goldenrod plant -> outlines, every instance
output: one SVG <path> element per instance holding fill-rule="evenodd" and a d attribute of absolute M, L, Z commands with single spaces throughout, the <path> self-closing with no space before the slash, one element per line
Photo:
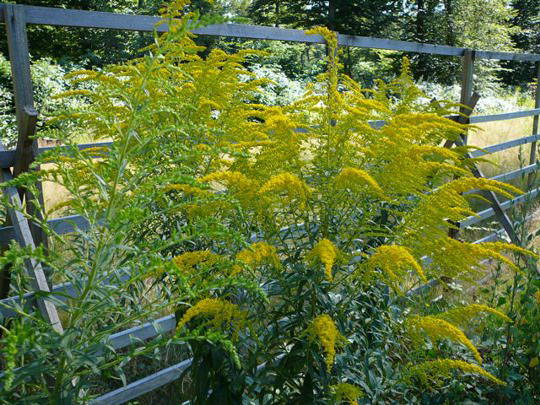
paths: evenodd
<path fill-rule="evenodd" d="M 14 269 L 14 293 L 28 292 L 20 258 L 33 256 L 46 264 L 55 283 L 72 282 L 76 293 L 57 302 L 66 333 L 58 335 L 22 303 L 18 310 L 22 320 L 3 326 L 7 383 L 2 384 L 3 403 L 24 402 L 28 396 L 37 402 L 80 403 L 134 379 L 191 356 L 193 360 L 173 399 L 187 399 L 195 403 L 333 403 L 366 401 L 422 401 L 421 391 L 407 381 L 440 381 L 459 370 L 482 379 L 482 384 L 504 383 L 483 368 L 481 352 L 467 334 L 467 322 L 481 312 L 512 322 L 505 314 L 478 303 L 436 314 L 429 313 L 423 301 L 406 296 L 411 289 L 429 280 L 476 278 L 485 258 L 495 259 L 517 270 L 505 250 L 528 256 L 529 251 L 504 243 L 473 244 L 449 238 L 448 229 L 471 214 L 469 190 L 490 190 L 508 198 L 521 192 L 511 185 L 472 177 L 463 148 L 445 149 L 440 143 L 461 136 L 464 126 L 444 117 L 456 105 L 429 101 L 414 84 L 405 58 L 401 76 L 366 90 L 341 72 L 336 34 L 325 28 L 314 28 L 307 33 L 322 36 L 327 44 L 327 68 L 297 101 L 278 108 L 256 103 L 264 81 L 256 78 L 246 67 L 255 51 L 228 53 L 215 48 L 204 57 L 190 30 L 198 25 L 196 12 L 184 13 L 188 0 L 177 0 L 161 11 L 170 31 L 156 38 L 140 58 L 99 71 L 79 71 L 68 74 L 74 88 L 58 97 L 84 98 L 84 109 L 62 112 L 52 122 L 67 122 L 74 131 L 47 131 L 65 145 L 39 156 L 41 170 L 20 176 L 11 183 L 35 191 L 38 180 L 55 183 L 65 190 L 66 202 L 36 218 L 51 239 L 49 250 L 24 251 L 13 246 L 1 259 Z M 107 343 L 109 335 L 168 313 L 175 313 L 176 329 L 152 339 L 116 350 Z M 90 226 L 63 237 L 45 223 L 55 211 L 85 217 Z M 78 149 L 75 136 L 78 132 L 112 144 L 90 149 Z M 12 346 L 23 339 L 37 343 L 15 353 Z"/>

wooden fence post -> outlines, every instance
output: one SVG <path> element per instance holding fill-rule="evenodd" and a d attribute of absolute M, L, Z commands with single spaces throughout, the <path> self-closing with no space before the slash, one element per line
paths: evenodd
<path fill-rule="evenodd" d="M 25 14 L 25 5 L 5 4 L 4 9 L 4 19 L 6 28 L 14 94 L 18 132 L 18 136 L 13 174 L 14 177 L 29 169 L 30 164 L 34 161 L 38 148 L 38 141 L 32 138 L 35 134 L 37 121 L 37 113 L 34 108 L 33 90 L 30 67 L 30 61 Z M 41 228 L 34 223 L 30 223 L 31 230 L 36 244 L 46 244 L 46 237 Z M 29 193 L 25 193 L 27 209 L 30 213 L 39 214 L 31 202 L 34 197 Z M 38 200 L 43 207 L 43 194 L 41 182 L 37 186 L 39 191 Z"/>
<path fill-rule="evenodd" d="M 473 102 L 474 70 L 475 51 L 469 49 L 465 49 L 462 59 L 462 70 L 461 74 L 462 78 L 461 83 L 460 105 L 459 112 L 460 116 L 457 117 L 457 121 L 463 124 L 469 124 L 469 118 L 479 98 L 475 97 L 474 105 L 469 105 Z M 448 235 L 453 238 L 457 238 L 459 233 L 459 227 L 453 228 L 453 227 L 449 229 Z M 464 145 L 467 145 L 468 141 L 468 136 L 466 130 L 461 136 L 461 140 Z M 447 141 L 444 146 L 447 147 L 451 147 L 453 143 Z"/>
<path fill-rule="evenodd" d="M 461 87 L 460 104 L 463 104 L 460 108 L 460 114 L 467 116 L 470 116 L 472 111 L 467 106 L 472 98 L 473 94 L 474 80 L 474 71 L 475 51 L 468 49 L 466 49 L 462 58 L 462 80 Z M 466 132 L 465 132 L 462 137 L 464 145 L 466 145 L 468 141 L 468 136 Z"/>
<path fill-rule="evenodd" d="M 540 108 L 540 62 L 536 62 L 535 65 L 536 70 L 536 74 L 535 103 L 535 108 Z M 537 141 L 531 143 L 530 156 L 529 164 L 531 165 L 536 163 L 537 157 Z M 533 119 L 533 125 L 532 134 L 534 135 L 538 134 L 539 126 L 539 116 L 535 115 Z M 528 183 L 527 181 L 528 188 L 530 188 L 536 174 L 532 173 L 528 177 Z"/>

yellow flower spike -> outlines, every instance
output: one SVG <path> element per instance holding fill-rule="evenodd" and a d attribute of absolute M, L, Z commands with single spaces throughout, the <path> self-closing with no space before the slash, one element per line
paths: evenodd
<path fill-rule="evenodd" d="M 226 330 L 232 327 L 233 333 L 235 336 L 245 324 L 246 316 L 245 312 L 241 311 L 238 306 L 227 301 L 215 298 L 207 298 L 198 302 L 186 311 L 178 323 L 176 330 L 178 331 L 190 321 L 196 317 L 208 317 L 212 326 Z"/>
<path fill-rule="evenodd" d="M 369 257 L 364 266 L 368 271 L 368 273 L 372 273 L 377 269 L 381 270 L 386 278 L 386 282 L 397 292 L 401 292 L 400 287 L 403 283 L 407 271 L 413 269 L 422 281 L 427 282 L 427 279 L 422 268 L 415 259 L 406 247 L 394 245 L 384 245 L 377 248 L 374 254 Z"/>
<path fill-rule="evenodd" d="M 437 359 L 439 360 L 427 361 L 409 368 L 408 375 L 417 377 L 426 385 L 433 381 L 437 382 L 442 378 L 451 377 L 454 370 L 459 370 L 463 372 L 482 376 L 496 384 L 501 385 L 505 385 L 507 384 L 485 370 L 480 366 L 459 360 L 445 359 Z"/>
<path fill-rule="evenodd" d="M 325 275 L 327 280 L 331 282 L 333 280 L 332 269 L 335 263 L 339 256 L 339 251 L 332 242 L 327 239 L 321 239 L 315 246 L 308 254 L 308 259 L 312 261 L 319 260 L 325 267 Z"/>
<path fill-rule="evenodd" d="M 236 259 L 246 264 L 246 265 L 256 267 L 265 264 L 270 264 L 276 267 L 280 267 L 280 260 L 277 254 L 276 248 L 272 246 L 265 242 L 256 242 L 247 249 L 242 250 L 236 255 Z"/>
<path fill-rule="evenodd" d="M 256 182 L 250 179 L 242 173 L 233 171 L 221 171 L 219 172 L 215 172 L 198 179 L 199 182 L 206 183 L 216 182 L 225 184 L 228 187 L 233 187 L 238 190 L 247 191 L 252 191 L 255 186 Z"/>
<path fill-rule="evenodd" d="M 477 349 L 461 330 L 444 319 L 440 319 L 434 316 L 411 316 L 406 322 L 413 336 L 418 336 L 419 331 L 423 331 L 434 342 L 444 339 L 448 339 L 454 342 L 462 344 L 470 350 L 479 364 L 482 364 L 482 359 Z"/>
<path fill-rule="evenodd" d="M 349 403 L 349 405 L 358 405 L 358 399 L 364 396 L 363 391 L 358 387 L 354 385 L 346 383 L 339 383 L 329 387 L 333 394 L 337 403 L 340 403 L 345 401 Z"/>
<path fill-rule="evenodd" d="M 97 72 L 91 70 L 81 69 L 82 70 L 78 70 L 71 72 L 70 72 L 65 75 L 64 76 L 65 79 L 69 79 L 76 78 L 80 76 L 94 76 L 98 74 Z"/>
<path fill-rule="evenodd" d="M 259 194 L 276 193 L 280 193 L 285 192 L 288 196 L 290 200 L 294 197 L 299 198 L 303 203 L 308 199 L 311 189 L 301 180 L 295 175 L 291 173 L 281 173 L 281 174 L 273 176 L 267 181 L 263 185 L 259 190 Z"/>
<path fill-rule="evenodd" d="M 537 292 L 536 290 L 535 296 L 534 294 L 537 303 L 540 305 L 540 290 L 539 290 Z"/>
<path fill-rule="evenodd" d="M 267 146 L 271 146 L 276 144 L 276 142 L 272 141 L 246 141 L 244 142 L 239 142 L 230 146 L 233 149 L 247 149 L 261 147 Z"/>
<path fill-rule="evenodd" d="M 228 212 L 233 209 L 233 205 L 229 201 L 223 200 L 211 200 L 206 202 L 195 204 L 189 204 L 184 206 L 183 209 L 190 218 L 203 217 L 211 215 L 216 216 Z"/>
<path fill-rule="evenodd" d="M 221 105 L 212 100 L 202 97 L 199 102 L 200 104 L 200 108 L 207 108 L 211 110 L 219 110 L 223 107 Z"/>
<path fill-rule="evenodd" d="M 90 96 L 94 94 L 89 90 L 69 90 L 67 91 L 56 94 L 52 96 L 52 99 L 58 99 L 76 96 Z"/>
<path fill-rule="evenodd" d="M 339 332 L 334 322 L 330 316 L 326 314 L 318 316 L 313 320 L 308 328 L 308 332 L 312 340 L 318 340 L 322 347 L 325 353 L 325 361 L 329 372 L 331 371 L 334 361 L 336 353 L 336 345 L 345 339 L 343 337 Z"/>
<path fill-rule="evenodd" d="M 338 44 L 338 38 L 336 33 L 323 26 L 318 26 L 311 29 L 305 31 L 306 34 L 311 35 L 318 35 L 322 36 L 329 46 L 333 48 L 337 48 Z"/>
<path fill-rule="evenodd" d="M 509 184 L 485 178 L 466 177 L 457 179 L 442 186 L 439 190 L 443 189 L 450 190 L 456 193 L 460 194 L 471 190 L 478 189 L 492 191 L 500 194 L 508 198 L 512 198 L 516 195 L 520 195 L 524 192 L 516 187 Z"/>
<path fill-rule="evenodd" d="M 210 150 L 210 147 L 206 144 L 198 144 L 193 148 L 195 149 L 202 152 L 202 151 L 206 151 Z"/>
<path fill-rule="evenodd" d="M 192 274 L 196 265 L 205 265 L 210 266 L 220 261 L 222 257 L 207 250 L 201 251 L 187 252 L 177 256 L 172 259 L 177 268 L 185 274 Z"/>
<path fill-rule="evenodd" d="M 429 256 L 432 260 L 430 267 L 438 276 L 459 277 L 470 280 L 483 266 L 481 262 L 485 259 L 491 258 L 506 264 L 514 270 L 520 271 L 514 263 L 499 252 L 505 244 L 472 244 L 456 240 L 448 237 L 448 228 L 462 221 L 470 215 L 476 215 L 470 209 L 467 199 L 462 193 L 476 189 L 490 190 L 510 197 L 521 191 L 514 187 L 506 184 L 488 179 L 467 177 L 457 179 L 443 185 L 428 195 L 419 195 L 418 203 L 411 212 L 405 214 L 403 222 L 396 231 L 399 236 L 397 243 L 408 248 L 415 257 Z"/>
<path fill-rule="evenodd" d="M 472 304 L 462 307 L 456 308 L 434 315 L 434 317 L 439 319 L 443 319 L 453 324 L 458 325 L 465 325 L 473 318 L 484 313 L 491 314 L 496 316 L 507 322 L 512 322 L 512 319 L 502 312 L 488 306 L 480 304 Z"/>
<path fill-rule="evenodd" d="M 47 215 L 49 215 L 58 211 L 62 209 L 62 208 L 71 207 L 73 201 L 68 199 L 57 204 L 56 204 L 47 211 Z"/>
<path fill-rule="evenodd" d="M 535 259 L 539 259 L 539 256 L 533 252 L 527 249 L 518 246 L 513 244 L 501 242 L 485 242 L 480 244 L 489 249 L 498 251 L 505 250 L 513 252 L 522 254 L 526 256 L 529 256 Z"/>
<path fill-rule="evenodd" d="M 381 197 L 385 198 L 383 190 L 370 174 L 365 171 L 360 169 L 347 167 L 341 170 L 334 180 L 334 183 L 338 188 L 343 189 L 347 188 L 356 191 L 364 191 L 367 185 L 368 190 Z"/>

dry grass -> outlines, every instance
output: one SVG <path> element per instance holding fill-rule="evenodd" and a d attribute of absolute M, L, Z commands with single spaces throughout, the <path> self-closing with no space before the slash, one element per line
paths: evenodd
<path fill-rule="evenodd" d="M 532 117 L 525 118 L 485 123 L 478 125 L 479 129 L 469 134 L 469 144 L 475 146 L 484 147 L 531 135 L 532 133 Z M 520 162 L 520 147 L 516 147 L 487 156 L 492 164 L 484 163 L 480 165 L 486 176 L 491 177 L 498 174 L 519 168 L 523 162 Z M 527 166 L 530 150 L 530 145 L 523 145 L 521 148 L 521 154 Z"/>
<path fill-rule="evenodd" d="M 69 194 L 67 190 L 62 186 L 56 183 L 50 182 L 43 182 L 43 188 L 44 202 L 46 211 L 49 212 L 60 204 L 64 202 L 69 198 Z M 58 218 L 63 216 L 64 210 L 60 209 L 50 213 L 50 218 Z M 54 168 L 55 164 L 42 165 L 42 169 L 46 170 L 50 170 Z"/>
<path fill-rule="evenodd" d="M 478 125 L 479 129 L 469 134 L 469 144 L 480 147 L 484 147 L 531 135 L 532 133 L 533 117 L 485 123 Z M 527 144 L 519 147 L 512 148 L 486 156 L 490 163 L 485 162 L 480 164 L 481 169 L 487 177 L 492 177 L 498 174 L 514 170 L 529 164 L 529 159 L 531 148 L 531 144 Z M 532 221 L 528 226 L 530 233 L 539 228 L 540 224 L 540 212 L 536 204 L 531 210 L 536 212 Z M 525 179 L 517 179 L 511 183 L 526 191 L 526 183 Z M 535 238 L 532 244 L 536 247 L 540 247 L 540 238 Z M 475 208 L 485 208 L 487 205 L 483 205 Z"/>

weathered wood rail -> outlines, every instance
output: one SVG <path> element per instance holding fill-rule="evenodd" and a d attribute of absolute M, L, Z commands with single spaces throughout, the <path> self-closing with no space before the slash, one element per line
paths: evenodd
<path fill-rule="evenodd" d="M 0 147 L 0 168 L 2 179 L 6 180 L 27 170 L 37 155 L 51 148 L 39 148 L 32 136 L 35 132 L 37 115 L 34 108 L 27 33 L 27 26 L 32 24 L 69 27 L 90 28 L 148 32 L 167 32 L 167 24 L 155 26 L 161 19 L 155 16 L 131 15 L 8 4 L 0 4 L 0 22 L 6 26 L 14 89 L 18 129 L 19 135 L 16 149 L 7 151 Z M 536 64 L 536 79 L 540 80 L 540 55 L 467 49 L 463 48 L 339 34 L 338 40 L 341 46 L 392 50 L 396 51 L 460 57 L 463 63 L 461 104 L 468 105 L 474 97 L 473 92 L 474 62 L 478 59 L 510 60 Z M 493 179 L 506 182 L 520 177 L 533 176 L 540 166 L 536 160 L 540 109 L 540 86 L 536 86 L 535 109 L 501 114 L 466 117 L 464 122 L 474 124 L 528 117 L 533 117 L 533 134 L 471 152 L 470 157 L 479 157 L 524 145 L 530 145 L 530 159 L 527 166 L 497 175 Z M 238 38 L 324 44 L 323 37 L 306 34 L 300 30 L 237 24 L 219 24 L 193 29 L 195 34 Z M 190 358 L 177 364 L 94 399 L 92 404 L 122 404 L 178 379 L 190 364 Z M 62 299 L 77 296 L 77 290 L 69 283 L 53 286 L 48 286 L 39 263 L 29 262 L 26 269 L 35 282 L 34 291 L 22 297 L 25 305 L 36 303 L 43 317 L 61 334 L 62 328 L 54 304 L 40 295 L 39 291 L 50 291 L 50 297 L 57 295 Z M 536 198 L 540 193 L 540 188 L 530 188 L 526 193 L 516 198 L 501 203 L 494 199 L 492 207 L 479 212 L 460 223 L 458 228 L 463 229 L 493 217 L 503 224 L 503 228 L 480 239 L 476 243 L 496 240 L 512 233 L 514 225 L 505 214 L 510 208 Z M 117 350 L 173 331 L 176 325 L 173 314 L 109 335 L 108 344 Z M 45 242 L 20 211 L 13 210 L 10 214 L 11 223 L 0 229 L 0 248 L 5 247 L 13 238 L 24 247 Z M 86 229 L 89 223 L 80 215 L 49 220 L 49 224 L 55 233 L 64 234 Z M 19 315 L 17 309 L 22 303 L 19 296 L 0 299 L 0 313 L 5 317 L 15 317 Z M 114 274 L 106 279 L 107 283 L 121 283 L 129 278 L 129 273 Z M 2 192 L 15 201 L 19 197 L 17 190 L 7 187 Z M 110 145 L 110 143 L 80 144 L 81 149 Z M 413 291 L 420 293 L 435 284 L 435 280 Z M 300 231 L 301 225 L 282 230 L 288 233 Z M 375 128 L 380 128 L 385 122 L 377 121 L 370 124 Z M 460 112 L 466 116 L 469 112 L 465 109 Z M 22 210 L 24 204 L 16 204 Z"/>

